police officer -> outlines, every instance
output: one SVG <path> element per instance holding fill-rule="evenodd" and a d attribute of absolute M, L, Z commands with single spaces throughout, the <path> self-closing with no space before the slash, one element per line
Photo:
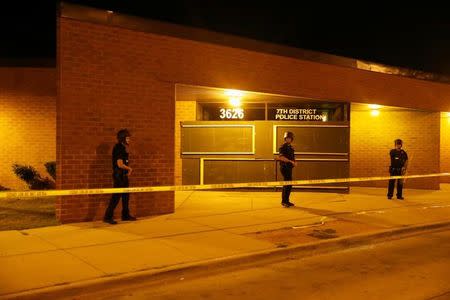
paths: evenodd
<path fill-rule="evenodd" d="M 296 166 L 295 155 L 295 151 L 291 144 L 294 138 L 294 134 L 291 132 L 285 132 L 284 137 L 285 142 L 279 149 L 279 155 L 278 159 L 280 162 L 280 170 L 282 174 L 285 181 L 292 181 L 292 171 L 294 166 Z M 292 188 L 292 185 L 284 185 L 282 192 L 282 200 L 281 204 L 285 207 L 295 206 L 290 201 L 289 199 Z"/>
<path fill-rule="evenodd" d="M 130 140 L 130 132 L 126 129 L 122 129 L 118 131 L 117 136 L 118 143 L 114 147 L 112 153 L 113 179 L 113 184 L 114 188 L 122 188 L 129 187 L 128 175 L 129 177 L 132 173 L 132 169 L 129 165 L 129 159 L 128 147 Z M 123 193 L 121 194 L 113 194 L 105 213 L 104 222 L 111 224 L 118 224 L 114 219 L 114 211 L 121 197 L 122 199 L 122 221 L 134 221 L 137 219 L 129 214 L 129 193 Z"/>
<path fill-rule="evenodd" d="M 406 152 L 402 148 L 403 143 L 401 139 L 396 139 L 394 143 L 395 143 L 395 148 L 390 151 L 390 155 L 391 163 L 389 170 L 391 176 L 399 176 L 405 174 L 408 163 L 408 157 Z M 397 179 L 397 199 L 402 200 L 404 199 L 402 195 L 403 183 L 403 179 Z M 387 195 L 388 199 L 392 199 L 394 190 L 395 183 L 396 179 L 389 180 L 388 193 Z"/>

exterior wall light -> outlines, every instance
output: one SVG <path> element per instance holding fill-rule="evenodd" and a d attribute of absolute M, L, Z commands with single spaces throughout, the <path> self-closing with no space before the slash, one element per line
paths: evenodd
<path fill-rule="evenodd" d="M 241 99 L 243 96 L 243 92 L 238 90 L 225 90 L 225 95 L 229 97 L 229 102 L 231 106 L 236 107 L 240 107 L 241 105 Z"/>
<path fill-rule="evenodd" d="M 238 97 L 230 97 L 229 100 L 230 105 L 234 107 L 240 107 L 241 105 L 241 99 Z"/>
<path fill-rule="evenodd" d="M 383 106 L 376 104 L 369 104 L 368 106 L 371 110 L 370 114 L 375 117 L 378 116 L 379 116 L 380 112 L 379 109 Z"/>

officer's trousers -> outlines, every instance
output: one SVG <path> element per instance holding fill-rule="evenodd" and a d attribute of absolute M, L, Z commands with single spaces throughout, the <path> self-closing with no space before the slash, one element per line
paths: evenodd
<path fill-rule="evenodd" d="M 104 220 L 112 220 L 114 216 L 114 210 L 119 202 L 120 198 L 122 198 L 122 218 L 125 218 L 129 216 L 129 193 L 124 193 L 120 194 L 112 194 L 109 204 L 105 212 Z M 113 188 L 120 188 L 129 187 L 128 175 L 118 174 L 113 174 Z"/>
<path fill-rule="evenodd" d="M 392 198 L 394 191 L 395 183 L 397 180 L 397 195 L 396 193 L 397 198 L 398 198 L 402 197 L 403 183 L 403 179 L 391 179 L 390 181 L 389 179 L 388 192 L 387 196 Z M 400 168 L 390 168 L 390 175 L 393 176 L 401 176 L 402 174 L 402 169 Z"/>
<path fill-rule="evenodd" d="M 283 176 L 284 181 L 291 181 L 292 179 L 292 167 L 287 165 L 282 165 L 280 169 L 281 173 Z M 292 189 L 292 185 L 284 185 L 282 191 L 282 203 L 288 203 L 289 201 L 290 194 Z"/>

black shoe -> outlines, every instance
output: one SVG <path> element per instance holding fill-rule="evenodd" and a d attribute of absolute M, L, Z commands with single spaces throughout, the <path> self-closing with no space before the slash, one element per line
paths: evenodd
<path fill-rule="evenodd" d="M 137 219 L 136 217 L 129 215 L 130 216 L 122 217 L 122 221 L 136 221 Z"/>
<path fill-rule="evenodd" d="M 392 198 L 392 196 L 388 196 L 387 199 L 391 200 Z"/>
<path fill-rule="evenodd" d="M 287 207 L 287 208 L 291 206 L 289 203 L 290 202 L 282 202 L 282 204 L 281 202 L 282 206 Z"/>
<path fill-rule="evenodd" d="M 398 196 L 397 199 L 399 200 L 403 200 L 405 199 L 401 196 Z"/>
<path fill-rule="evenodd" d="M 111 219 L 104 219 L 103 222 L 108 223 L 112 225 L 118 224 L 117 223 L 115 220 Z"/>
<path fill-rule="evenodd" d="M 290 206 L 295 206 L 295 204 L 291 202 L 286 203 Z"/>

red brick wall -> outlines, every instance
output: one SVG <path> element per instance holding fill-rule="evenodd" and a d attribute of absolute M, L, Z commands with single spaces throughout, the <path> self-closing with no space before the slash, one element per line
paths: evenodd
<path fill-rule="evenodd" d="M 44 166 L 46 162 L 56 160 L 55 142 L 56 122 L 56 71 L 52 68 L 0 68 L 0 160 L 1 164 L 0 171 L 0 185 L 17 190 L 27 189 L 26 184 L 15 176 L 11 167 L 14 163 L 32 165 L 44 176 L 49 176 Z"/>
<path fill-rule="evenodd" d="M 450 172 L 450 116 L 446 113 L 441 113 L 441 138 L 440 161 L 441 165 L 440 166 L 441 172 Z M 440 178 L 442 183 L 450 183 L 450 176 Z"/>
<path fill-rule="evenodd" d="M 110 151 L 113 144 L 115 131 L 122 127 L 129 127 L 134 133 L 134 148 L 131 158 L 136 170 L 131 185 L 172 184 L 174 176 L 174 87 L 176 83 L 247 90 L 338 101 L 348 101 L 441 110 L 450 110 L 450 103 L 441 100 L 450 98 L 450 85 L 430 82 L 319 63 L 165 36 L 80 21 L 62 17 L 59 21 L 58 46 L 59 95 L 58 108 L 58 145 L 57 154 L 61 181 L 57 185 L 62 188 L 110 186 Z M 58 204 L 58 216 L 63 221 L 87 220 L 100 215 L 108 197 L 96 197 L 91 199 L 77 198 L 63 198 Z M 139 215 L 154 213 L 169 212 L 173 210 L 173 194 L 133 194 L 133 211 Z"/>
<path fill-rule="evenodd" d="M 196 101 L 176 101 L 175 131 L 175 185 L 182 185 L 182 170 L 181 147 L 181 127 L 180 123 L 184 121 L 196 121 Z"/>
<path fill-rule="evenodd" d="M 379 116 L 372 116 L 369 110 L 359 110 L 351 109 L 351 115 L 350 160 L 351 158 L 350 171 L 351 177 L 382 176 L 389 176 L 388 169 L 390 164 L 389 153 L 390 149 L 394 148 L 394 140 L 398 138 L 402 139 L 404 143 L 404 150 L 408 152 L 409 159 L 408 174 L 418 174 L 439 173 L 440 165 L 439 155 L 440 149 L 440 113 L 430 112 L 397 110 L 391 111 L 382 109 Z M 439 189 L 439 177 L 422 179 L 408 179 L 404 185 L 408 188 L 431 189 Z M 379 187 L 386 187 L 387 183 L 383 181 L 357 183 L 353 185 Z"/>
<path fill-rule="evenodd" d="M 111 150 L 116 141 L 115 136 L 118 130 L 125 127 L 131 130 L 132 136 L 130 163 L 134 171 L 130 179 L 130 186 L 172 185 L 174 170 L 174 84 L 160 79 L 157 73 L 159 69 L 155 63 L 158 59 L 151 51 L 146 51 L 153 46 L 142 36 L 138 37 L 123 30 L 88 24 L 62 19 L 59 26 L 59 77 L 58 126 L 57 138 L 58 148 L 57 156 L 60 167 L 58 171 L 58 188 L 65 189 L 112 187 Z M 57 202 L 57 216 L 61 222 L 83 221 L 101 218 L 109 195 L 84 197 L 62 197 Z M 138 216 L 172 212 L 174 208 L 173 193 L 153 193 L 131 194 L 131 212 Z M 120 215 L 120 206 L 115 212 Z"/>

